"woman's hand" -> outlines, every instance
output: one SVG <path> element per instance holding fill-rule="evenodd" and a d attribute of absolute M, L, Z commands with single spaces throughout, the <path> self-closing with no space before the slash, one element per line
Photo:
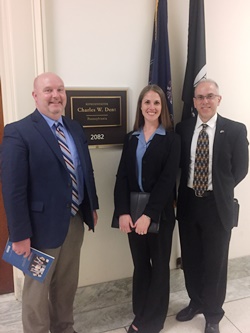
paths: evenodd
<path fill-rule="evenodd" d="M 140 235 L 144 235 L 147 234 L 148 228 L 150 224 L 151 220 L 151 218 L 146 215 L 143 214 L 136 222 L 135 225 L 135 232 Z"/>
<path fill-rule="evenodd" d="M 119 226 L 121 231 L 126 233 L 130 233 L 132 230 L 130 229 L 134 228 L 134 226 L 130 215 L 128 214 L 124 214 L 119 217 Z"/>

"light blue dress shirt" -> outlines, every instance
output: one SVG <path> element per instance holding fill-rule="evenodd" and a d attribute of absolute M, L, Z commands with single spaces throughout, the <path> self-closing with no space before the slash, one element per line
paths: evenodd
<path fill-rule="evenodd" d="M 141 191 L 144 192 L 144 190 L 142 184 L 142 160 L 145 153 L 153 138 L 155 134 L 162 135 L 166 135 L 166 131 L 162 125 L 159 125 L 159 126 L 156 130 L 151 136 L 147 142 L 146 143 L 143 131 L 143 128 L 140 128 L 140 130 L 136 131 L 131 135 L 133 135 L 137 136 L 138 140 L 138 143 L 136 153 L 136 159 L 137 177 L 139 186 Z"/>
<path fill-rule="evenodd" d="M 73 164 L 74 164 L 77 181 L 77 185 L 79 202 L 80 204 L 83 200 L 84 194 L 83 190 L 84 188 L 84 180 L 82 168 L 78 154 L 75 144 L 74 140 L 73 140 L 72 136 L 63 123 L 62 117 L 61 117 L 56 121 L 46 116 L 40 112 L 40 113 L 47 123 L 51 129 L 57 141 L 55 130 L 56 130 L 54 124 L 59 122 L 63 129 L 66 139 L 72 158 Z"/>

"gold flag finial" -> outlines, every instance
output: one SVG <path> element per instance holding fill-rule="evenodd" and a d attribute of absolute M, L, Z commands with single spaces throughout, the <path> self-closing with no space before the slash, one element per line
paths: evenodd
<path fill-rule="evenodd" d="M 157 18 L 158 14 L 158 8 L 159 0 L 156 0 L 155 13 L 154 23 L 155 27 L 155 41 L 157 38 L 157 24 L 158 16 Z"/>

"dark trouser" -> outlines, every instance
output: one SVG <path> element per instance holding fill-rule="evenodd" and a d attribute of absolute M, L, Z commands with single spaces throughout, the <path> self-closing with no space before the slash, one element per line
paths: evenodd
<path fill-rule="evenodd" d="M 169 300 L 169 263 L 171 251 L 172 240 L 172 236 L 175 220 L 172 211 L 168 220 L 161 221 L 159 234 L 155 234 L 139 235 L 134 232 L 129 234 L 129 242 L 134 265 L 133 284 L 133 310 L 135 317 L 133 323 L 137 328 L 144 333 L 152 333 L 159 332 L 163 327 L 167 315 Z"/>
<path fill-rule="evenodd" d="M 29 276 L 25 276 L 22 300 L 22 309 L 23 329 L 24 333 L 48 333 L 50 329 L 51 333 L 74 333 L 73 324 L 73 304 L 78 282 L 80 252 L 83 239 L 84 229 L 80 216 L 78 214 L 71 219 L 68 233 L 64 242 L 61 247 L 54 249 L 41 249 L 46 253 L 55 257 L 55 259 L 46 278 L 43 283 L 33 279 Z"/>
<path fill-rule="evenodd" d="M 231 230 L 229 231 L 225 230 L 219 218 L 217 209 L 213 193 L 208 196 L 203 198 L 196 197 L 193 190 L 189 189 L 188 202 L 188 209 L 185 219 L 179 221 L 179 225 L 181 245 L 182 258 L 186 287 L 191 300 L 190 304 L 194 307 L 201 307 L 207 322 L 214 323 L 219 323 L 224 314 L 222 307 L 225 299 L 227 280 L 228 253 L 231 234 Z"/>

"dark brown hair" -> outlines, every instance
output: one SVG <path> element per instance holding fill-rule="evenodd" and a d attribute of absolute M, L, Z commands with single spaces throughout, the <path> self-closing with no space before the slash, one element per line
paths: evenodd
<path fill-rule="evenodd" d="M 134 131 L 136 131 L 143 127 L 145 122 L 141 109 L 142 99 L 144 98 L 145 94 L 149 92 L 149 91 L 153 91 L 157 93 L 160 96 L 162 108 L 161 113 L 159 117 L 159 123 L 167 130 L 172 130 L 173 128 L 168 109 L 165 94 L 161 88 L 157 85 L 153 84 L 154 85 L 148 85 L 142 89 L 142 90 L 139 96 L 137 104 L 136 115 L 134 125 Z"/>

